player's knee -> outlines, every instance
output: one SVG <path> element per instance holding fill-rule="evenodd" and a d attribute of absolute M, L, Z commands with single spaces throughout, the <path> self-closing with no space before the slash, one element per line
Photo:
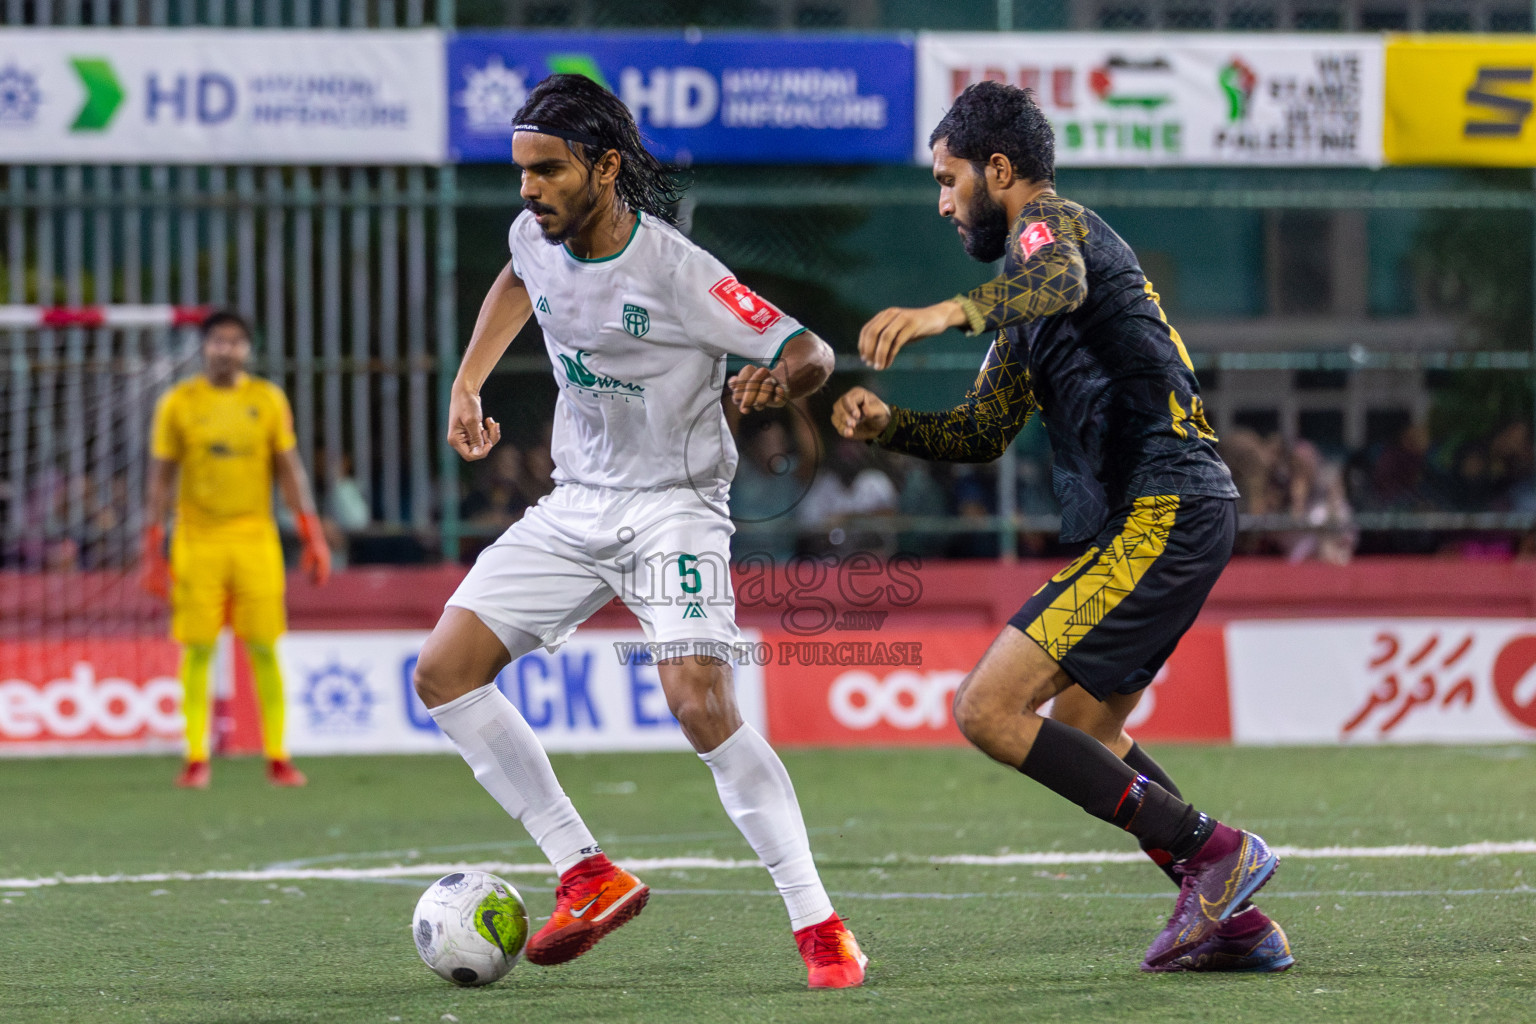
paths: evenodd
<path fill-rule="evenodd" d="M 448 702 L 461 694 L 456 691 L 457 681 L 452 673 L 446 671 L 438 660 L 427 656 L 419 657 L 413 672 L 413 689 L 426 707 L 432 708 Z"/>
<path fill-rule="evenodd" d="M 975 745 L 984 747 L 986 742 L 997 722 L 997 711 L 992 700 L 983 686 L 977 684 L 972 676 L 967 676 L 956 692 L 952 705 L 952 713 L 957 726 L 965 737 Z"/>
<path fill-rule="evenodd" d="M 686 732 L 693 734 L 707 732 L 722 716 L 724 709 L 714 690 L 707 680 L 694 680 L 689 683 L 671 688 L 667 695 L 669 709 Z"/>

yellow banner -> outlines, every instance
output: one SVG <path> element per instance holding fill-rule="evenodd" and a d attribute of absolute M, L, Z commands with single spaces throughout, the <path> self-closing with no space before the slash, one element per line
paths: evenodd
<path fill-rule="evenodd" d="M 1531 117 L 1536 100 L 1536 36 L 1501 36 L 1404 35 L 1388 37 L 1386 51 L 1384 151 L 1388 163 L 1536 167 L 1536 118 Z"/>

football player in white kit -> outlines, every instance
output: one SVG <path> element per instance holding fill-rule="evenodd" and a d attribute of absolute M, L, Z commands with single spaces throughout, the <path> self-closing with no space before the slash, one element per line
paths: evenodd
<path fill-rule="evenodd" d="M 560 875 L 553 915 L 526 945 L 528 961 L 545 965 L 568 962 L 641 911 L 650 891 L 637 878 L 610 862 L 562 789 L 533 730 L 492 681 L 510 661 L 541 646 L 553 649 L 615 594 L 635 613 L 651 643 L 668 645 L 657 667 L 669 707 L 714 777 L 723 806 L 767 868 L 784 900 L 814 989 L 861 985 L 866 958 L 833 908 L 818 875 L 792 782 L 774 750 L 738 713 L 726 646 L 738 641 L 729 573 L 728 489 L 738 458 L 720 403 L 726 383 L 743 412 L 777 405 L 820 388 L 834 367 L 829 346 L 738 282 L 723 265 L 666 221 L 676 186 L 643 146 L 630 111 L 610 92 L 580 75 L 554 75 L 536 86 L 514 124 L 513 160 L 521 168 L 524 209 L 510 230 L 511 259 L 484 300 L 451 393 L 449 443 L 468 461 L 485 457 L 500 438 L 500 427 L 480 409 L 479 388 L 530 314 L 538 318 L 559 387 L 553 442 L 557 488 L 483 552 L 452 598 L 420 654 L 414 684 L 430 713 L 501 807 L 524 825 Z M 726 382 L 727 354 L 755 362 Z"/>

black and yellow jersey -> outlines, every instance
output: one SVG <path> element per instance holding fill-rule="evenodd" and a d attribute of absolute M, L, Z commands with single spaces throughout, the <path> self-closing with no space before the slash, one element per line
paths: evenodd
<path fill-rule="evenodd" d="M 1003 274 L 958 298 L 968 317 L 969 335 L 997 332 L 974 386 L 962 404 L 944 412 L 919 412 L 893 407 L 891 423 L 877 441 L 885 448 L 938 461 L 985 462 L 998 458 L 1034 412 L 1040 412 L 1054 455 L 1053 488 L 1063 516 L 1061 540 L 1081 541 L 1097 534 L 1113 513 L 1140 498 L 1156 495 L 1238 497 L 1229 471 L 1216 453 L 1189 356 L 1176 330 L 1170 326 L 1131 248 L 1094 212 L 1050 192 L 1024 207 L 1011 227 Z"/>

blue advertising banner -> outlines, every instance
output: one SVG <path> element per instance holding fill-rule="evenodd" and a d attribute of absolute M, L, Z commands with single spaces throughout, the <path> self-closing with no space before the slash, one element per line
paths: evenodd
<path fill-rule="evenodd" d="M 555 72 L 583 73 L 614 91 L 634 111 L 643 136 L 656 157 L 670 163 L 790 163 L 859 164 L 909 162 L 913 144 L 915 59 L 912 41 L 895 37 L 782 37 L 690 32 L 682 34 L 467 33 L 450 37 L 448 53 L 449 159 L 462 163 L 510 161 L 511 119 L 541 79 Z"/>

